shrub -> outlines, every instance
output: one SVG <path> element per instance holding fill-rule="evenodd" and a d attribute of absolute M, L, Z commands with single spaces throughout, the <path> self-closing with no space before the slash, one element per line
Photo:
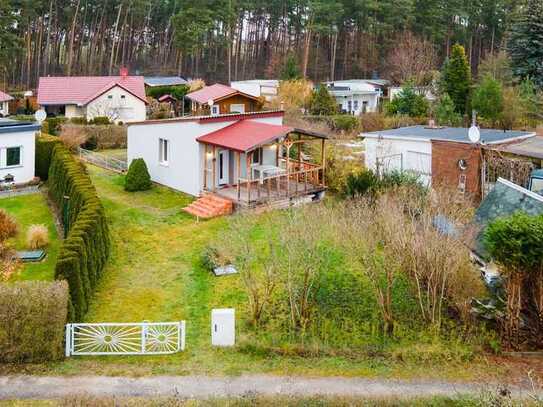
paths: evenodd
<path fill-rule="evenodd" d="M 53 151 L 49 173 L 49 189 L 51 197 L 61 211 L 66 203 L 64 197 L 69 196 L 69 205 L 67 213 L 67 219 L 68 235 L 60 248 L 57 263 L 55 269 L 55 278 L 68 281 L 70 294 L 69 309 L 69 320 L 81 320 L 88 308 L 88 304 L 94 289 L 101 276 L 109 254 L 110 242 L 109 231 L 103 207 L 97 196 L 96 191 L 83 167 L 70 153 L 63 145 L 56 145 Z"/>
<path fill-rule="evenodd" d="M 44 122 L 45 127 L 44 129 L 42 125 L 42 131 L 49 134 L 57 136 L 59 135 L 63 124 L 68 120 L 67 118 L 59 116 L 60 117 L 48 117 Z"/>
<path fill-rule="evenodd" d="M 147 190 L 151 188 L 151 179 L 145 162 L 142 158 L 138 158 L 133 160 L 130 165 L 126 177 L 125 186 L 125 190 L 130 192 L 141 191 Z"/>
<path fill-rule="evenodd" d="M 189 90 L 189 86 L 183 85 L 176 85 L 172 86 L 161 86 L 151 87 L 146 90 L 146 95 L 152 98 L 157 99 L 164 95 L 168 94 L 180 101 L 182 100 Z"/>
<path fill-rule="evenodd" d="M 334 97 L 329 93 L 327 87 L 321 84 L 318 89 L 314 91 L 309 102 L 309 110 L 312 115 L 333 115 L 337 113 L 337 103 Z"/>
<path fill-rule="evenodd" d="M 373 171 L 365 169 L 357 173 L 353 173 L 348 175 L 346 181 L 344 189 L 344 194 L 350 197 L 354 197 L 358 195 L 363 195 L 367 193 L 372 193 L 378 188 L 379 180 Z"/>
<path fill-rule="evenodd" d="M 121 125 L 114 126 L 110 125 L 84 125 L 86 126 L 71 124 L 72 123 L 63 125 L 63 133 L 65 132 L 69 134 L 78 134 L 83 138 L 82 147 L 89 150 L 99 149 L 122 148 L 126 148 L 127 144 L 127 131 L 125 126 Z"/>
<path fill-rule="evenodd" d="M 67 320 L 68 289 L 65 282 L 55 282 L 51 283 L 34 281 L 36 282 L 20 282 L 12 284 L 0 284 L 0 363 L 7 363 L 18 362 L 35 363 L 61 359 L 63 355 L 64 328 Z"/>
<path fill-rule="evenodd" d="M 18 230 L 18 226 L 14 219 L 4 210 L 0 208 L 0 243 L 12 237 L 16 236 Z"/>
<path fill-rule="evenodd" d="M 271 102 L 271 107 L 277 109 L 281 108 L 281 107 L 287 111 L 295 111 L 299 114 L 300 109 L 306 107 L 312 94 L 313 85 L 310 81 L 303 79 L 296 80 L 282 81 L 281 80 L 278 91 L 278 97 L 273 99 Z"/>
<path fill-rule="evenodd" d="M 426 116 L 428 112 L 429 106 L 428 102 L 423 94 L 419 94 L 411 84 L 406 84 L 399 93 L 386 107 L 387 112 L 391 115 L 407 115 L 411 117 L 419 117 Z"/>
<path fill-rule="evenodd" d="M 88 123 L 86 117 L 74 117 L 70 119 L 70 123 L 78 125 L 87 125 Z"/>
<path fill-rule="evenodd" d="M 58 137 L 53 137 L 43 133 L 36 138 L 35 151 L 35 173 L 42 181 L 46 181 L 48 178 L 48 174 L 51 161 L 52 153 L 55 146 L 62 143 Z"/>
<path fill-rule="evenodd" d="M 48 230 L 46 226 L 42 224 L 36 225 L 31 225 L 27 232 L 27 244 L 29 248 L 33 250 L 43 248 L 48 245 L 49 241 L 49 234 Z"/>
<path fill-rule="evenodd" d="M 105 116 L 97 116 L 95 117 L 89 121 L 89 124 L 100 125 L 107 125 L 111 124 L 111 122 L 109 118 Z"/>
<path fill-rule="evenodd" d="M 355 116 L 349 115 L 336 115 L 331 118 L 332 124 L 333 129 L 336 130 L 350 132 L 357 129 L 360 124 L 359 118 Z"/>
<path fill-rule="evenodd" d="M 87 140 L 87 136 L 85 132 L 81 126 L 63 126 L 59 138 L 69 150 L 73 152 L 77 152 L 79 147 L 81 147 Z"/>

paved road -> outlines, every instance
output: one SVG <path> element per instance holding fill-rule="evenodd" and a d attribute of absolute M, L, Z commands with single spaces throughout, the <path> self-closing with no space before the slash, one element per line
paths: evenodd
<path fill-rule="evenodd" d="M 405 397 L 456 396 L 460 394 L 475 394 L 485 390 L 496 390 L 496 386 L 479 384 L 461 384 L 433 381 L 403 381 L 375 380 L 356 378 L 310 378 L 255 375 L 234 377 L 176 376 L 156 376 L 137 378 L 96 376 L 57 377 L 35 376 L 8 376 L 0 377 L 0 399 L 49 399 L 60 398 L 72 395 L 85 395 L 95 397 L 165 397 L 176 396 L 182 398 L 201 398 L 239 396 L 250 393 L 266 395 L 306 396 L 329 395 L 375 398 L 382 397 Z M 515 387 L 512 392 L 515 397 L 526 397 L 529 392 Z"/>

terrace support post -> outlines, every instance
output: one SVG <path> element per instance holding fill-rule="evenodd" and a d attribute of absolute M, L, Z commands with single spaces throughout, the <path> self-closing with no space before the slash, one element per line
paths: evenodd
<path fill-rule="evenodd" d="M 206 144 L 204 144 L 204 148 L 203 157 L 204 155 L 203 161 L 204 165 L 203 184 L 203 189 L 206 190 L 207 190 L 207 183 L 208 163 L 207 155 L 208 151 L 208 145 Z"/>
<path fill-rule="evenodd" d="M 251 198 L 251 187 L 252 175 L 250 167 L 250 163 L 252 160 L 253 152 L 251 152 L 246 154 L 246 170 L 247 178 L 247 198 L 248 204 L 250 204 Z"/>
<path fill-rule="evenodd" d="M 216 176 L 216 146 L 213 146 L 212 151 L 212 179 L 213 181 L 212 190 L 215 191 L 217 183 Z"/>
<path fill-rule="evenodd" d="M 286 145 L 287 147 L 286 166 L 287 171 L 287 175 L 286 196 L 289 197 L 290 195 L 290 150 L 292 145 L 290 142 Z"/>
<path fill-rule="evenodd" d="M 322 176 L 322 184 L 324 188 L 326 185 L 325 179 L 326 163 L 326 156 L 325 143 L 325 139 L 322 139 L 321 144 L 321 156 Z"/>
<path fill-rule="evenodd" d="M 237 191 L 238 201 L 240 201 L 241 193 L 241 167 L 241 154 L 239 151 L 235 153 L 237 154 L 236 160 L 236 164 L 237 170 L 236 169 L 237 179 Z"/>
<path fill-rule="evenodd" d="M 300 133 L 298 136 L 297 153 L 298 167 L 299 165 L 298 171 L 302 170 L 302 161 L 301 154 L 302 138 Z"/>

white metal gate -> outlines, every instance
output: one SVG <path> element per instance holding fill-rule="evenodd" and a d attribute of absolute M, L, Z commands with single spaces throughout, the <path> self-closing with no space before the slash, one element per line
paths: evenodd
<path fill-rule="evenodd" d="M 139 323 L 90 323 L 66 324 L 66 356 L 83 355 L 155 355 L 176 353 L 185 349 L 185 321 L 178 322 L 158 323 L 143 322 Z"/>

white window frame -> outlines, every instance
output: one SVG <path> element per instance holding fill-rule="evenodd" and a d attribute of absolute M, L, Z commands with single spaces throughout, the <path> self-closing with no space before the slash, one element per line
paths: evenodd
<path fill-rule="evenodd" d="M 211 114 L 214 115 L 219 115 L 220 113 L 220 106 L 218 105 L 212 105 L 211 108 Z"/>
<path fill-rule="evenodd" d="M 231 104 L 230 107 L 230 113 L 245 113 L 245 104 Z"/>
<path fill-rule="evenodd" d="M 158 160 L 160 165 L 167 166 L 169 165 L 170 149 L 170 143 L 168 139 L 160 138 L 159 139 L 159 149 Z"/>
<path fill-rule="evenodd" d="M 21 145 L 16 145 L 12 146 L 7 146 L 0 148 L 0 168 L 5 169 L 16 168 L 23 167 L 24 163 L 24 147 Z M 7 150 L 13 148 L 19 148 L 19 163 L 14 165 L 7 165 Z"/>

